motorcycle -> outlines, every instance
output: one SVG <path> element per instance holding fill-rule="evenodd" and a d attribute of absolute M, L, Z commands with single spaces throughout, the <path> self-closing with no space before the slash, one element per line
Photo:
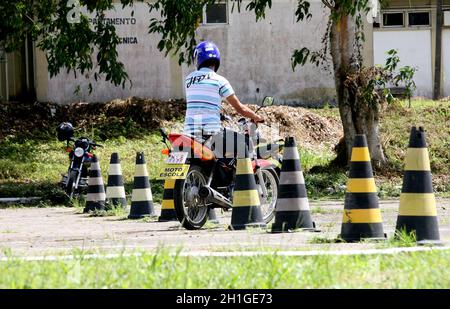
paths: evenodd
<path fill-rule="evenodd" d="M 232 201 L 236 170 L 236 165 L 239 151 L 247 148 L 250 157 L 260 199 L 263 218 L 266 223 L 270 222 L 274 216 L 274 210 L 278 192 L 279 177 L 282 158 L 283 140 L 279 139 L 273 142 L 269 142 L 261 137 L 257 124 L 242 117 L 238 122 L 238 131 L 225 127 L 220 134 L 209 136 L 194 136 L 186 134 L 172 133 L 168 135 L 161 128 L 162 142 L 168 147 L 161 151 L 167 156 L 165 167 L 158 178 L 165 179 L 171 179 L 175 180 L 174 193 L 174 206 L 178 219 L 184 228 L 191 230 L 202 228 L 206 222 L 209 209 L 219 208 L 225 211 L 232 209 Z M 263 107 L 273 105 L 273 97 L 265 97 L 258 111 Z M 222 121 L 231 121 L 230 116 L 221 115 Z M 228 141 L 232 141 L 231 148 Z"/>
<path fill-rule="evenodd" d="M 94 156 L 93 151 L 98 147 L 104 147 L 85 137 L 73 138 L 73 126 L 69 123 L 63 123 L 58 126 L 58 139 L 61 141 L 66 141 L 66 150 L 69 154 L 70 164 L 68 170 L 67 175 L 63 174 L 59 185 L 64 189 L 65 193 L 71 198 L 76 194 L 86 191 L 88 185 L 87 181 L 88 177 L 88 173 L 93 156 Z"/>

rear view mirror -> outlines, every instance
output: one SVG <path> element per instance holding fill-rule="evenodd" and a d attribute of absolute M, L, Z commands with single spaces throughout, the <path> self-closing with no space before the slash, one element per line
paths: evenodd
<path fill-rule="evenodd" d="M 267 96 L 263 99 L 262 104 L 263 107 L 268 106 L 272 106 L 274 102 L 274 98 L 269 96 Z"/>

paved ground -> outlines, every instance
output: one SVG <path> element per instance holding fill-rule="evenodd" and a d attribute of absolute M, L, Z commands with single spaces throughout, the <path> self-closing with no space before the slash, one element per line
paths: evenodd
<path fill-rule="evenodd" d="M 132 250 L 136 248 L 154 249 L 161 246 L 181 248 L 185 250 L 198 252 L 207 251 L 251 250 L 277 249 L 288 250 L 304 250 L 321 249 L 328 250 L 377 248 L 383 245 L 378 243 L 360 243 L 356 244 L 326 243 L 339 235 L 343 207 L 342 202 L 312 202 L 311 209 L 313 218 L 321 232 L 302 232 L 279 234 L 271 234 L 262 230 L 240 231 L 227 231 L 231 213 L 218 214 L 220 222 L 218 226 L 197 231 L 188 231 L 180 227 L 178 222 L 159 223 L 140 220 L 134 221 L 119 217 L 90 217 L 89 215 L 77 213 L 77 209 L 60 207 L 50 208 L 30 208 L 0 209 L 0 256 L 11 250 L 14 255 L 40 255 L 70 252 L 74 249 L 78 249 L 113 252 Z M 438 213 L 440 224 L 441 238 L 446 244 L 450 244 L 450 199 L 438 200 Z M 380 201 L 385 231 L 390 238 L 394 229 L 397 215 L 398 201 Z"/>

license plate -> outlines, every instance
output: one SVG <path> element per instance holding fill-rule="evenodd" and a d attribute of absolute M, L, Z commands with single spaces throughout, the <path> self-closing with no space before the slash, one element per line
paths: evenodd
<path fill-rule="evenodd" d="M 187 152 L 173 152 L 171 153 L 170 153 L 168 158 L 166 160 L 166 164 L 183 164 L 186 162 L 188 154 Z"/>
<path fill-rule="evenodd" d="M 163 170 L 159 175 L 158 179 L 185 179 L 190 166 L 189 164 L 170 164 L 166 163 L 166 164 L 163 169 Z"/>

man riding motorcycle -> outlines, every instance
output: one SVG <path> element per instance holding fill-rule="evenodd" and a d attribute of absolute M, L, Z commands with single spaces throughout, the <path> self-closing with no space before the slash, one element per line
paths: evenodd
<path fill-rule="evenodd" d="M 194 52 L 194 55 L 196 59 L 197 69 L 186 77 L 185 83 L 187 106 L 184 128 L 184 133 L 195 135 L 212 135 L 220 133 L 222 126 L 220 113 L 223 98 L 241 115 L 251 119 L 255 122 L 263 122 L 264 118 L 256 114 L 250 109 L 240 102 L 228 80 L 216 73 L 220 65 L 220 53 L 218 47 L 212 42 L 205 41 L 198 44 Z"/>
<path fill-rule="evenodd" d="M 170 141 L 171 146 L 167 145 L 167 158 L 165 167 L 160 177 L 172 183 L 173 189 L 173 203 L 178 219 L 186 229 L 199 229 L 206 223 L 208 209 L 217 208 L 228 210 L 232 208 L 232 201 L 236 168 L 236 158 L 241 157 L 246 153 L 250 155 L 263 210 L 264 221 L 269 222 L 273 216 L 273 211 L 277 195 L 277 188 L 279 180 L 277 167 L 267 157 L 263 156 L 259 146 L 263 143 L 259 133 L 257 123 L 264 122 L 263 118 L 241 103 L 227 79 L 216 73 L 220 65 L 220 53 L 216 45 L 211 42 L 200 42 L 194 52 L 198 69 L 187 76 L 185 82 L 187 107 L 183 133 L 174 133 L 166 134 L 162 129 L 163 142 Z M 238 122 L 239 126 L 238 130 L 222 127 L 222 120 L 226 120 L 226 116 L 221 116 L 221 109 L 222 99 L 233 106 L 237 112 L 243 116 Z M 269 142 L 274 147 L 267 147 L 269 156 L 274 155 L 280 157 L 279 153 L 280 149 Z M 261 106 L 267 106 L 273 103 L 273 98 L 265 97 L 266 104 Z M 280 160 L 275 160 L 278 165 Z"/>

